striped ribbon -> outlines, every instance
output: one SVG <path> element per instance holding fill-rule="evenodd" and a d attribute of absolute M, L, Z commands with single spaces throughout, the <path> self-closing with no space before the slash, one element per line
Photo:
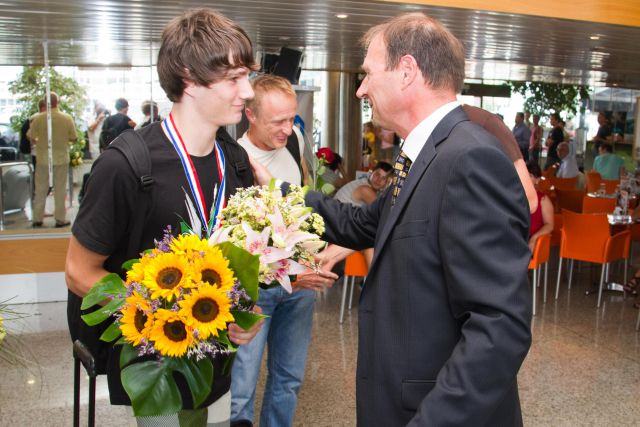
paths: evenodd
<path fill-rule="evenodd" d="M 164 133 L 171 142 L 181 161 L 191 192 L 193 196 L 198 214 L 208 235 L 210 235 L 214 227 L 218 213 L 225 206 L 225 162 L 224 155 L 217 141 L 214 147 L 218 171 L 220 185 L 214 187 L 214 202 L 210 212 L 206 211 L 204 198 L 197 172 L 193 164 L 183 139 L 176 126 L 171 112 L 168 117 L 163 120 L 162 127 Z"/>

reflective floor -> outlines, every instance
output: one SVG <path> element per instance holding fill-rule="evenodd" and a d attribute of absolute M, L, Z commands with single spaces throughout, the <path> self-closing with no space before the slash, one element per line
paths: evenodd
<path fill-rule="evenodd" d="M 607 292 L 601 309 L 595 309 L 596 295 L 585 296 L 584 292 L 599 274 L 583 267 L 581 272 L 574 274 L 574 285 L 569 292 L 563 283 L 558 301 L 552 298 L 544 305 L 540 291 L 538 311 L 533 323 L 533 344 L 519 375 L 520 392 L 525 426 L 640 426 L 640 334 L 634 329 L 638 311 L 633 306 L 634 298 L 623 299 L 621 294 Z M 30 370 L 10 366 L 0 360 L 0 426 L 72 426 L 73 394 L 71 344 L 66 328 L 65 302 L 17 306 L 19 310 L 32 314 L 25 319 L 8 325 L 13 332 L 21 331 L 19 336 L 38 363 L 38 368 L 32 366 Z M 334 288 L 318 295 L 311 349 L 295 421 L 295 426 L 355 426 L 355 358 L 357 346 L 357 306 L 346 315 L 344 324 L 340 325 L 338 319 L 342 286 L 340 281 Z M 109 406 L 104 378 L 99 378 L 97 397 L 97 426 L 121 426 L 134 425 L 126 408 Z M 551 274 L 550 290 L 555 289 L 555 274 Z M 88 387 L 85 380 L 82 387 L 85 393 Z M 81 401 L 86 403 L 87 397 L 84 393 Z M 258 411 L 261 396 L 258 392 Z M 80 425 L 87 425 L 83 417 Z M 87 413 L 83 405 L 82 416 Z"/>

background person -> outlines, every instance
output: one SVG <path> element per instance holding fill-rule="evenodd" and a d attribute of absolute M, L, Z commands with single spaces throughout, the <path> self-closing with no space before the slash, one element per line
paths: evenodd
<path fill-rule="evenodd" d="M 593 169 L 601 175 L 602 179 L 609 180 L 618 180 L 625 172 L 624 159 L 621 157 L 613 153 L 613 146 L 609 143 L 602 143 L 599 149 L 599 155 L 594 160 Z"/>
<path fill-rule="evenodd" d="M 553 231 L 554 223 L 554 207 L 552 203 L 544 193 L 537 191 L 537 196 L 539 201 L 537 209 L 531 214 L 528 245 L 531 252 L 534 252 L 536 242 L 539 237 L 545 234 L 549 234 Z M 541 179 L 542 173 L 541 169 L 537 162 L 533 161 L 528 161 L 527 166 L 532 181 L 534 185 L 537 185 Z"/>
<path fill-rule="evenodd" d="M 55 227 L 64 227 L 71 224 L 67 221 L 65 203 L 67 188 L 69 164 L 69 145 L 77 139 L 75 124 L 73 118 L 68 114 L 58 110 L 58 95 L 54 92 L 50 92 L 50 108 L 52 131 L 52 150 L 51 157 L 53 169 L 53 179 L 52 186 L 54 194 L 54 209 Z M 36 115 L 32 120 L 27 135 L 36 146 L 37 161 L 35 173 L 35 193 L 33 203 L 32 227 L 42 227 L 45 209 L 46 199 L 49 192 L 49 158 L 47 113 L 44 111 Z"/>

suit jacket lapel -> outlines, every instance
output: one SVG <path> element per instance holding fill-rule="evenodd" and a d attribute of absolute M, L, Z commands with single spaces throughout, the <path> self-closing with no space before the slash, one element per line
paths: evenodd
<path fill-rule="evenodd" d="M 418 183 L 437 154 L 436 147 L 446 139 L 457 124 L 468 119 L 461 107 L 457 107 L 444 117 L 434 130 L 420 152 L 417 158 L 412 165 L 410 171 L 399 195 L 396 200 L 395 204 L 392 208 L 390 203 L 391 195 L 389 194 L 388 199 L 385 204 L 385 209 L 391 209 L 383 214 L 384 223 L 380 224 L 381 230 L 376 239 L 374 255 L 370 269 L 370 274 L 377 263 L 378 255 L 386 242 L 401 214 L 411 197 Z"/>

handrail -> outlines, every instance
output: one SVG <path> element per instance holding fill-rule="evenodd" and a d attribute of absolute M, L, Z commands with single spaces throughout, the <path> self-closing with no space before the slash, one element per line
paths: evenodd
<path fill-rule="evenodd" d="M 33 185 L 33 166 L 30 162 L 24 161 L 10 161 L 8 162 L 0 162 L 0 230 L 4 230 L 4 224 L 5 220 L 4 213 L 4 192 L 2 191 L 3 185 L 3 170 L 5 167 L 22 166 L 26 166 L 29 168 L 30 186 L 32 189 Z M 31 200 L 31 196 L 29 199 Z"/>

